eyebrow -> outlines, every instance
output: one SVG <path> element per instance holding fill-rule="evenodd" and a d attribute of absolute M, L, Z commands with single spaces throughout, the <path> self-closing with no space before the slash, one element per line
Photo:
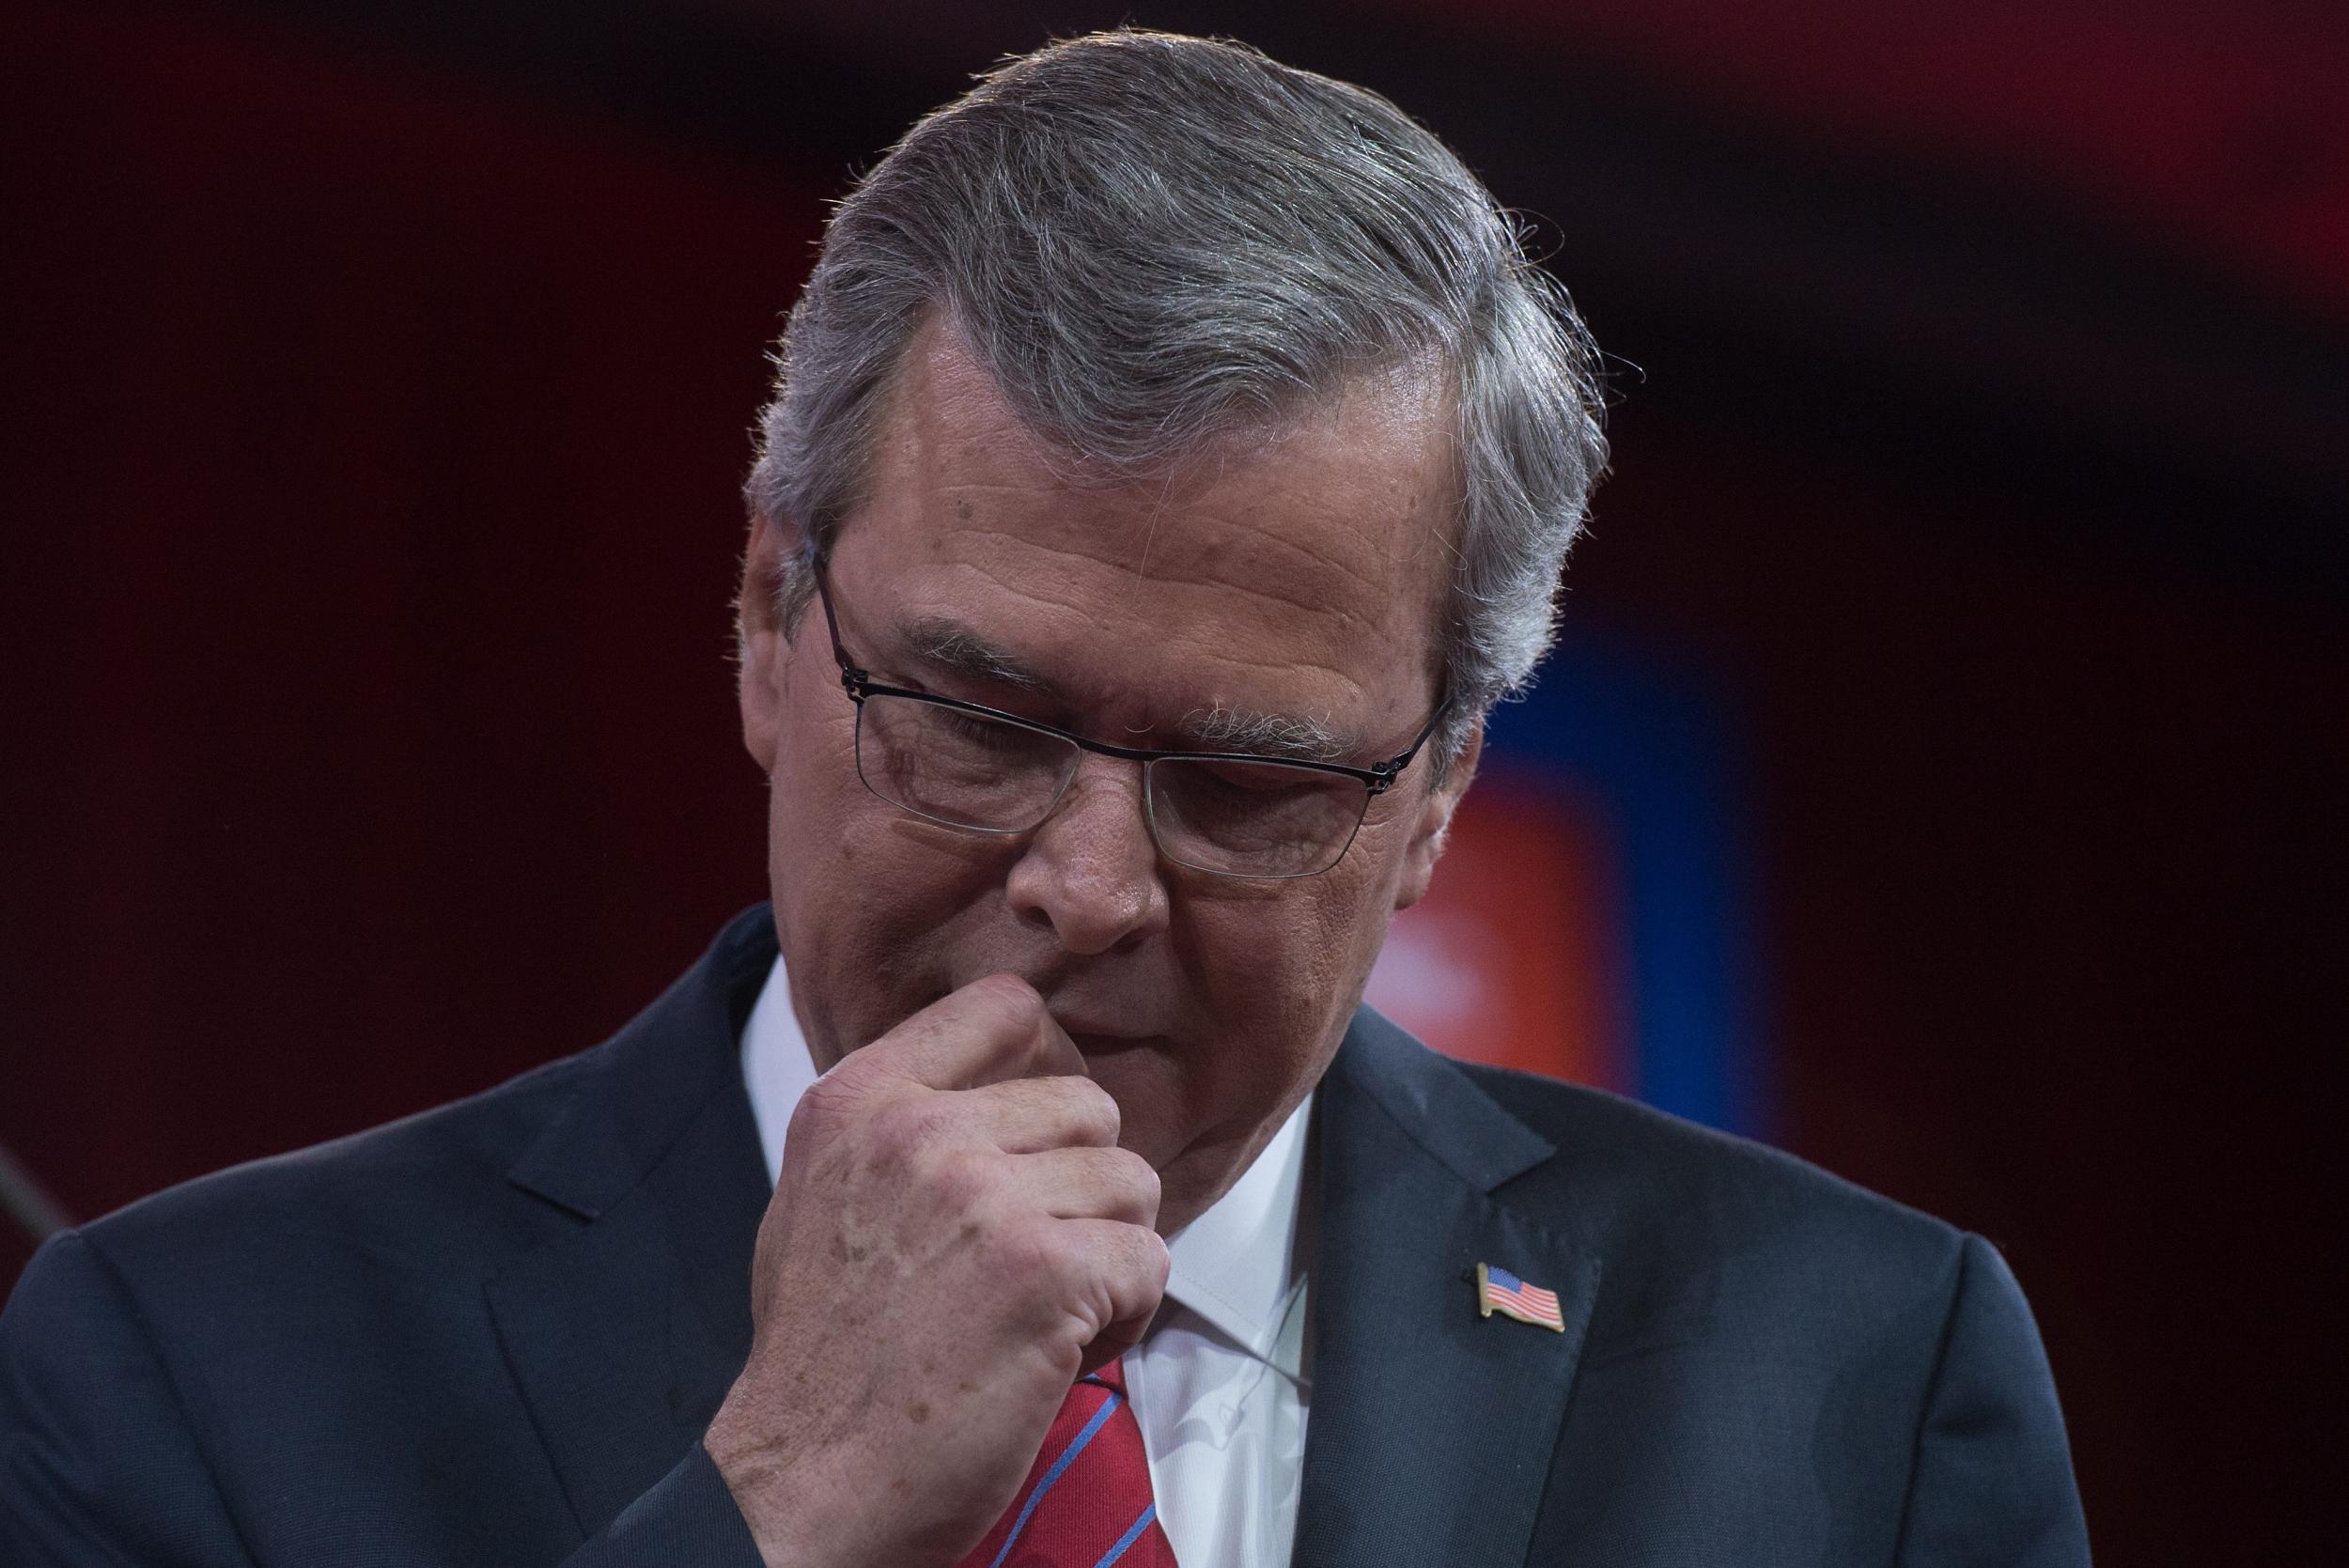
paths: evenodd
<path fill-rule="evenodd" d="M 944 616 L 922 616 L 907 624 L 903 633 L 908 647 L 932 666 L 1038 695 L 1055 695 L 1055 685 L 1006 650 L 982 637 L 959 622 Z"/>
<path fill-rule="evenodd" d="M 1190 738 L 1216 749 L 1295 760 L 1333 762 L 1345 760 L 1355 749 L 1353 737 L 1315 718 L 1227 708 L 1220 706 L 1187 715 L 1181 727 Z"/>
<path fill-rule="evenodd" d="M 1188 713 L 1178 726 L 1184 737 L 1206 749 L 1290 760 L 1342 763 L 1356 751 L 1356 738 L 1321 719 L 1215 706 Z M 1058 685 L 1009 651 L 947 615 L 924 615 L 904 623 L 904 644 L 929 666 L 1047 698 L 1059 696 Z"/>

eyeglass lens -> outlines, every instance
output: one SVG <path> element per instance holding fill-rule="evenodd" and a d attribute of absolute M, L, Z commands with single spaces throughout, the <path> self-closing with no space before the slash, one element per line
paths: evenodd
<path fill-rule="evenodd" d="M 859 775 L 877 797 L 943 824 L 987 831 L 1020 833 L 1048 817 L 1073 777 L 1082 752 L 1069 740 L 1019 725 L 920 700 L 874 693 L 859 706 L 857 746 Z M 1242 877 L 1279 877 L 1313 875 L 1332 865 L 1347 847 L 1367 808 L 1368 789 L 1357 779 L 1278 763 L 1171 758 L 1146 765 L 1147 809 L 1153 837 L 1168 858 L 1194 869 Z"/>

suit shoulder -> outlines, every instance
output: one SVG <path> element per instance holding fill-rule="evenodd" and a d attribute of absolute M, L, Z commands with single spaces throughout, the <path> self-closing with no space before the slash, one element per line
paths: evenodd
<path fill-rule="evenodd" d="M 230 1252 L 250 1257 L 257 1250 L 293 1260 L 314 1245 L 365 1250 L 396 1266 L 406 1258 L 422 1271 L 446 1267 L 452 1250 L 489 1249 L 510 1239 L 537 1204 L 507 1188 L 506 1172 L 568 1103 L 583 1078 L 594 1071 L 608 1044 L 537 1067 L 489 1090 L 334 1141 L 237 1165 L 164 1189 L 81 1227 L 80 1236 L 118 1268 L 143 1275 L 152 1268 L 168 1276 Z"/>
<path fill-rule="evenodd" d="M 627 1198 L 702 1112 L 731 1086 L 742 1114 L 726 1134 L 752 1146 L 739 1162 L 755 1172 L 755 1136 L 741 1092 L 736 1015 L 772 968 L 773 924 L 762 906 L 737 916 L 680 978 L 604 1042 L 474 1095 L 343 1139 L 228 1170 L 162 1192 L 84 1228 L 86 1242 L 132 1280 L 161 1281 L 175 1289 L 190 1279 L 247 1284 L 288 1278 L 288 1271 L 330 1267 L 370 1280 L 476 1280 L 503 1260 Z"/>
<path fill-rule="evenodd" d="M 1613 1231 L 1865 1264 L 1868 1269 L 1944 1276 L 1954 1265 L 1964 1235 L 1958 1228 L 1766 1144 L 1707 1127 L 1610 1093 L 1506 1069 L 1464 1063 L 1462 1068 L 1489 1097 L 1557 1147 L 1559 1156 L 1513 1182 L 1505 1197 L 1521 1210 L 1574 1212 L 1593 1226 Z"/>

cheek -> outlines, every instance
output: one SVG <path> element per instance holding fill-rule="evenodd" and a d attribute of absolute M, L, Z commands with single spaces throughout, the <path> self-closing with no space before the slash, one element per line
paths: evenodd
<path fill-rule="evenodd" d="M 1386 878 L 1358 875 L 1344 881 L 1294 886 L 1258 903 L 1244 898 L 1200 906 L 1194 919 L 1199 967 L 1218 1035 L 1247 1043 L 1221 1057 L 1270 1095 L 1316 1064 L 1347 1021 L 1385 931 L 1387 904 L 1377 897 Z"/>
<path fill-rule="evenodd" d="M 784 710 L 784 721 L 770 782 L 769 817 L 770 869 L 779 906 L 802 889 L 812 893 L 853 871 L 860 852 L 848 834 L 859 815 L 858 798 L 866 795 L 854 771 L 852 708 L 846 717 L 810 709 L 804 694 L 795 692 Z"/>
<path fill-rule="evenodd" d="M 769 817 L 770 893 L 796 1005 L 820 1060 L 829 1063 L 943 994 L 945 936 L 990 872 L 964 863 L 973 844 L 939 845 L 920 824 L 870 794 L 855 772 L 854 711 L 835 689 L 817 693 L 841 709 L 793 706 L 771 776 Z"/>

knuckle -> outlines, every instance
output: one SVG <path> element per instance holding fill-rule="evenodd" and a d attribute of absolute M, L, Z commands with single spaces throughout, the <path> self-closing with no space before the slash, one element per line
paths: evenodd
<path fill-rule="evenodd" d="M 994 1237 L 995 1263 L 1012 1279 L 1032 1283 L 1047 1283 L 1059 1280 L 1066 1266 L 1066 1250 L 1056 1226 L 1041 1219 L 1003 1227 Z"/>
<path fill-rule="evenodd" d="M 1162 1237 L 1149 1226 L 1138 1223 L 1128 1225 L 1115 1251 L 1116 1267 L 1128 1273 L 1129 1278 L 1153 1281 L 1155 1288 L 1161 1290 L 1171 1271 L 1171 1255 Z"/>
<path fill-rule="evenodd" d="M 941 1103 L 943 1096 L 928 1093 L 907 1095 L 883 1108 L 870 1121 L 871 1135 L 875 1148 L 887 1157 L 910 1161 L 925 1150 L 942 1141 L 948 1135 L 954 1121 L 951 1110 Z"/>
<path fill-rule="evenodd" d="M 822 1136 L 826 1130 L 850 1120 L 866 1096 L 855 1075 L 837 1068 L 817 1078 L 801 1096 L 788 1120 L 789 1138 L 796 1140 L 805 1135 Z"/>
<path fill-rule="evenodd" d="M 1071 1079 L 1074 1084 L 1081 1085 L 1079 1094 L 1084 1114 L 1089 1118 L 1087 1125 L 1099 1143 L 1113 1146 L 1122 1129 L 1122 1110 L 1114 1097 L 1109 1091 L 1091 1079 Z"/>
<path fill-rule="evenodd" d="M 1155 1282 L 1153 1289 L 1162 1294 L 1171 1279 L 1171 1251 L 1164 1238 L 1155 1229 L 1145 1229 L 1143 1246 L 1145 1250 L 1144 1261 L 1147 1274 Z"/>
<path fill-rule="evenodd" d="M 1113 1152 L 1120 1159 L 1126 1180 L 1136 1196 L 1143 1200 L 1154 1214 L 1161 1196 L 1161 1179 L 1159 1171 L 1140 1155 L 1121 1149 Z"/>
<path fill-rule="evenodd" d="M 989 1162 L 972 1151 L 956 1151 L 931 1161 L 926 1172 L 926 1182 L 932 1200 L 947 1214 L 965 1214 L 982 1207 L 992 1194 L 996 1182 L 996 1173 Z"/>

